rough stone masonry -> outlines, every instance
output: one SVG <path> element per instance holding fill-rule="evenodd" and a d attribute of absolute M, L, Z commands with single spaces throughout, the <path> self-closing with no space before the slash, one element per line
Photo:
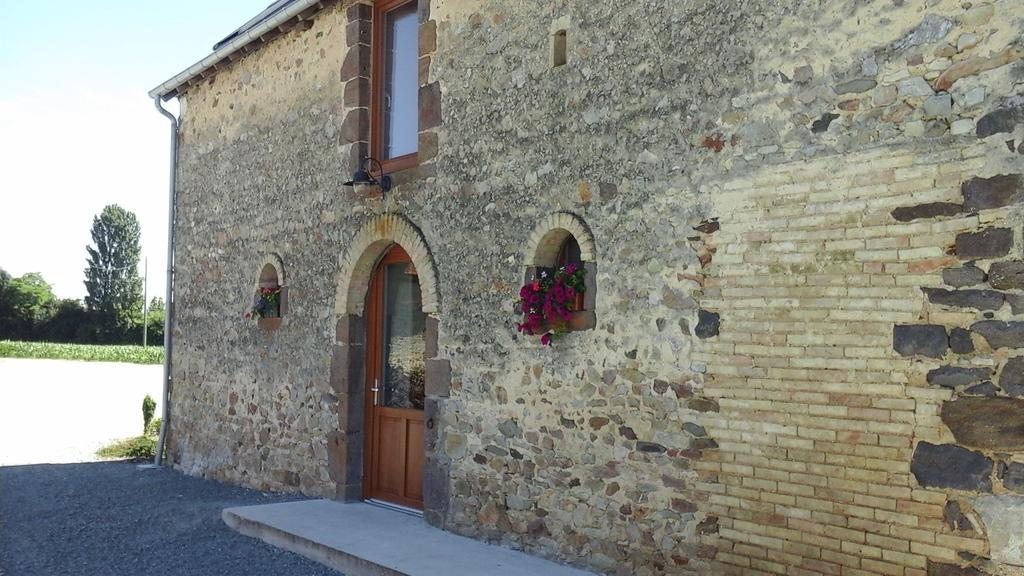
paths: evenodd
<path fill-rule="evenodd" d="M 299 25 L 245 51 L 205 79 L 178 90 L 184 105 L 180 138 L 172 459 L 185 472 L 252 486 L 336 498 L 358 498 L 361 456 L 362 297 L 375 254 L 392 241 L 410 250 L 429 303 L 427 409 L 438 424 L 427 439 L 426 520 L 440 527 L 609 574 L 1024 575 L 1024 4 L 1017 0 L 689 0 L 420 0 L 420 165 L 394 175 L 398 186 L 384 199 L 343 188 L 368 142 L 369 9 L 365 3 L 325 1 Z M 529 267 L 538 265 L 547 227 L 568 230 L 591 251 L 593 323 L 546 348 L 515 330 L 517 291 Z M 274 331 L 243 320 L 255 283 L 268 260 L 287 269 L 287 312 Z M 565 31 L 566 64 L 552 66 L 551 35 Z"/>

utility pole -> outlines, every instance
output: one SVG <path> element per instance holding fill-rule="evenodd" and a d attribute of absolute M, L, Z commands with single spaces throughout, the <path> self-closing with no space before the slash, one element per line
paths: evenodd
<path fill-rule="evenodd" d="M 148 317 L 148 256 L 144 260 L 144 291 L 143 314 L 144 318 L 143 343 L 144 348 L 147 347 Z"/>

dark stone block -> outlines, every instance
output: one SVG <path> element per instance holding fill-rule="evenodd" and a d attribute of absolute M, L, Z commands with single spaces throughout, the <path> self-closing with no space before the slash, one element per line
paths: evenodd
<path fill-rule="evenodd" d="M 1018 123 L 1024 123 L 1024 104 L 1017 104 L 999 108 L 981 117 L 978 121 L 976 127 L 976 133 L 979 138 L 985 138 L 995 134 L 1012 132 Z"/>
<path fill-rule="evenodd" d="M 349 6 L 346 12 L 347 21 L 351 22 L 357 20 L 372 20 L 372 6 L 367 4 L 358 3 Z"/>
<path fill-rule="evenodd" d="M 1024 450 L 1024 399 L 1007 398 L 1003 397 L 989 398 L 973 397 L 944 402 L 940 417 L 951 431 L 959 444 L 972 448 L 994 451 L 1015 451 Z"/>
<path fill-rule="evenodd" d="M 927 380 L 929 384 L 950 388 L 954 388 L 958 386 L 974 384 L 979 383 L 987 379 L 991 376 L 992 372 L 989 368 L 972 368 L 949 366 L 944 366 L 928 371 Z"/>
<path fill-rule="evenodd" d="M 951 349 L 958 354 L 966 354 L 973 353 L 975 349 L 973 342 L 971 338 L 971 333 L 966 329 L 957 327 L 951 330 L 949 340 Z"/>
<path fill-rule="evenodd" d="M 955 241 L 956 251 L 959 258 L 966 260 L 992 258 L 1004 256 L 1010 251 L 1013 241 L 1013 231 L 1008 228 L 988 228 L 978 232 L 958 234 Z"/>
<path fill-rule="evenodd" d="M 912 206 L 895 208 L 892 212 L 892 216 L 898 221 L 905 222 L 923 218 L 933 218 L 941 216 L 954 216 L 963 212 L 964 207 L 960 204 L 936 202 Z"/>
<path fill-rule="evenodd" d="M 343 143 L 349 143 L 368 140 L 369 134 L 369 113 L 367 108 L 358 108 L 349 111 L 344 120 L 339 133 Z"/>
<path fill-rule="evenodd" d="M 672 498 L 670 502 L 671 509 L 679 513 L 693 513 L 697 511 L 697 507 L 694 503 L 687 500 Z"/>
<path fill-rule="evenodd" d="M 433 53 L 436 49 L 437 31 L 436 21 L 431 20 L 421 24 L 419 27 L 418 42 L 419 40 L 419 55 L 421 56 Z"/>
<path fill-rule="evenodd" d="M 993 262 L 989 270 L 989 282 L 994 288 L 1005 289 L 1024 289 L 1024 261 L 1017 260 Z"/>
<path fill-rule="evenodd" d="M 440 84 L 436 82 L 419 87 L 419 128 L 421 131 L 440 126 L 442 122 L 442 113 Z"/>
<path fill-rule="evenodd" d="M 441 398 L 449 398 L 451 387 L 451 368 L 450 361 L 446 359 L 431 359 L 426 361 L 425 376 L 425 392 L 427 396 Z"/>
<path fill-rule="evenodd" d="M 969 211 L 975 211 L 983 209 L 1003 207 L 1024 201 L 1024 179 L 1021 174 L 1005 174 L 986 178 L 973 178 L 961 184 L 961 190 L 964 200 L 964 208 Z"/>
<path fill-rule="evenodd" d="M 985 576 L 984 573 L 970 566 L 963 567 L 952 564 L 937 563 L 929 560 L 927 566 L 927 576 Z"/>
<path fill-rule="evenodd" d="M 983 455 L 952 444 L 936 445 L 921 441 L 915 450 L 911 464 L 911 470 L 920 485 L 926 487 L 949 488 L 973 491 L 992 492 L 991 475 L 994 463 Z"/>
<path fill-rule="evenodd" d="M 429 457 L 424 463 L 423 476 L 423 500 L 425 516 L 427 511 L 434 512 L 431 516 L 436 523 L 431 523 L 436 527 L 440 527 L 447 512 L 449 501 L 449 467 L 438 458 Z"/>
<path fill-rule="evenodd" d="M 987 381 L 980 384 L 967 388 L 962 393 L 967 396 L 995 397 L 999 391 L 991 381 Z"/>
<path fill-rule="evenodd" d="M 705 437 L 707 434 L 705 428 L 694 423 L 688 422 L 683 424 L 683 430 L 684 430 L 696 437 Z"/>
<path fill-rule="evenodd" d="M 1016 321 L 1007 322 L 995 320 L 985 320 L 974 323 L 970 328 L 972 331 L 982 336 L 989 344 L 992 348 L 1017 348 L 1024 347 L 1024 322 Z"/>
<path fill-rule="evenodd" d="M 519 437 L 522 432 L 515 420 L 507 419 L 498 424 L 498 430 L 506 437 L 512 438 L 513 437 Z"/>
<path fill-rule="evenodd" d="M 1024 295 L 1020 294 L 1012 294 L 1008 293 L 1003 296 L 1009 305 L 1010 305 L 1011 313 L 1015 315 L 1020 314 L 1024 314 Z"/>
<path fill-rule="evenodd" d="M 1024 463 L 1017 463 L 1013 462 L 1006 465 L 1002 478 L 1004 487 L 1015 492 L 1024 493 Z"/>
<path fill-rule="evenodd" d="M 336 338 L 338 343 L 350 345 L 355 345 L 362 344 L 365 339 L 365 329 L 364 329 L 361 316 L 356 315 L 346 314 L 339 319 L 336 325 Z"/>
<path fill-rule="evenodd" d="M 700 412 L 719 412 L 720 408 L 718 403 L 715 400 L 706 398 L 691 398 L 686 402 L 686 407 L 692 410 Z"/>
<path fill-rule="evenodd" d="M 340 79 L 343 83 L 359 77 L 370 77 L 371 59 L 371 51 L 369 46 L 360 44 L 348 50 L 340 72 Z"/>
<path fill-rule="evenodd" d="M 438 343 L 439 321 L 436 317 L 428 315 L 425 321 L 425 332 L 424 336 L 425 344 L 424 358 L 429 359 L 437 358 L 438 353 Z"/>
<path fill-rule="evenodd" d="M 990 290 L 950 290 L 935 288 L 922 288 L 931 303 L 947 306 L 966 308 L 972 308 L 980 310 L 997 310 L 1003 306 L 1004 298 L 1002 293 Z"/>
<path fill-rule="evenodd" d="M 638 451 L 649 453 L 663 453 L 667 451 L 666 447 L 660 444 L 650 442 L 642 441 L 638 441 L 636 446 Z"/>
<path fill-rule="evenodd" d="M 967 264 L 962 267 L 956 268 L 947 268 L 942 271 L 943 280 L 946 284 L 957 288 L 976 285 L 985 282 L 986 278 L 985 272 L 972 264 Z"/>
<path fill-rule="evenodd" d="M 370 80 L 365 77 L 358 77 L 350 80 L 345 84 L 343 98 L 345 106 L 351 108 L 367 108 L 370 106 L 371 86 Z"/>
<path fill-rule="evenodd" d="M 837 84 L 834 88 L 835 93 L 838 95 L 863 93 L 876 87 L 877 84 L 875 80 L 871 78 L 858 78 L 856 79 L 850 80 Z"/>
<path fill-rule="evenodd" d="M 920 355 L 935 358 L 944 356 L 949 345 L 949 340 L 945 328 L 939 325 L 895 325 L 893 332 L 893 349 L 902 356 Z"/>
<path fill-rule="evenodd" d="M 718 313 L 708 311 L 702 309 L 698 311 L 698 323 L 693 333 L 699 338 L 704 339 L 717 336 L 720 330 L 720 317 Z"/>
<path fill-rule="evenodd" d="M 954 500 L 949 500 L 944 507 L 944 519 L 951 530 L 965 532 L 973 532 L 975 528 L 969 517 L 964 514 L 958 502 Z"/>
<path fill-rule="evenodd" d="M 361 44 L 370 45 L 372 34 L 372 22 L 368 20 L 356 20 L 348 23 L 346 27 L 346 43 L 349 47 Z"/>
<path fill-rule="evenodd" d="M 1000 375 L 999 382 L 1000 387 L 1009 395 L 1017 397 L 1024 397 L 1024 357 L 1015 357 L 1009 359 L 1003 367 Z"/>
<path fill-rule="evenodd" d="M 827 131 L 832 121 L 833 121 L 839 117 L 839 115 L 834 113 L 825 113 L 818 119 L 812 122 L 811 129 L 812 133 L 821 133 Z"/>

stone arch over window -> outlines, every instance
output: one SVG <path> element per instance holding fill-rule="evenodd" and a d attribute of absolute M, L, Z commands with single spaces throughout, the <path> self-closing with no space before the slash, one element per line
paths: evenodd
<path fill-rule="evenodd" d="M 393 245 L 399 245 L 408 253 L 419 278 L 423 312 L 427 315 L 425 334 L 425 388 L 424 417 L 426 421 L 423 490 L 424 517 L 432 525 L 443 527 L 447 513 L 449 498 L 449 461 L 443 450 L 446 415 L 444 407 L 451 390 L 451 368 L 449 360 L 437 357 L 440 307 L 437 270 L 430 250 L 419 229 L 401 214 L 381 214 L 367 221 L 349 242 L 339 262 L 335 308 L 337 320 L 329 382 L 338 400 L 338 429 L 327 437 L 329 474 L 336 485 L 336 498 L 348 501 L 357 501 L 363 499 L 364 427 L 366 400 L 366 328 L 364 310 L 371 279 L 379 261 Z"/>
<path fill-rule="evenodd" d="M 523 283 L 532 282 L 542 270 L 556 268 L 573 261 L 582 264 L 586 271 L 585 282 L 586 288 L 581 300 L 577 302 L 578 310 L 574 312 L 569 323 L 570 331 L 593 329 L 596 325 L 596 302 L 597 290 L 596 279 L 597 271 L 596 244 L 591 230 L 579 216 L 565 212 L 557 212 L 542 219 L 535 227 L 528 242 L 525 260 L 527 266 Z"/>
<path fill-rule="evenodd" d="M 285 268 L 283 261 L 279 254 L 273 253 L 266 253 L 261 256 L 254 278 L 255 282 L 253 288 L 253 298 L 254 306 L 259 303 L 263 289 L 280 289 L 276 301 L 275 311 L 267 316 L 259 318 L 259 323 L 262 328 L 275 329 L 279 326 L 281 318 L 285 316 L 287 309 L 287 282 Z"/>
<path fill-rule="evenodd" d="M 526 260 L 527 266 L 536 267 L 552 267 L 558 264 L 558 257 L 566 240 L 572 236 L 579 245 L 581 262 L 588 263 L 596 262 L 596 248 L 593 236 L 589 229 L 583 220 L 574 214 L 563 212 L 558 212 L 545 217 L 534 229 L 529 241 Z"/>

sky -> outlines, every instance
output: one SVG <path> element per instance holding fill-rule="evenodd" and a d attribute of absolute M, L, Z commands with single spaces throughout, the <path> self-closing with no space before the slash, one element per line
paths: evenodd
<path fill-rule="evenodd" d="M 163 297 L 166 283 L 168 185 L 170 154 L 170 122 L 156 111 L 147 92 L 210 53 L 212 45 L 266 7 L 272 0 L 178 0 L 169 3 L 146 0 L 0 0 L 0 267 L 15 277 L 39 271 L 61 298 L 82 298 L 86 294 L 83 281 L 92 220 L 106 205 L 117 204 L 137 214 L 142 232 L 142 255 L 148 262 L 147 295 Z M 176 101 L 166 105 L 177 114 Z"/>

